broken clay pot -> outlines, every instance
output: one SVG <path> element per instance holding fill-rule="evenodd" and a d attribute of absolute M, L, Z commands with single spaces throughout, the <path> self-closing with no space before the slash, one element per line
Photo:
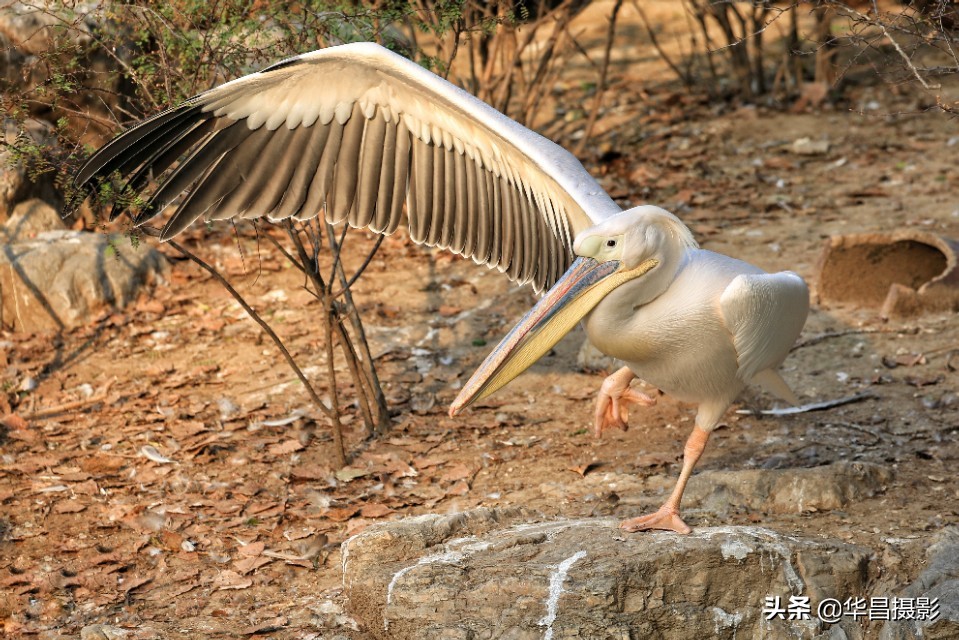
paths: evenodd
<path fill-rule="evenodd" d="M 820 303 L 843 303 L 866 307 L 878 307 L 883 318 L 959 309 L 959 242 L 932 233 L 916 230 L 902 230 L 889 233 L 871 233 L 834 236 L 827 240 L 817 265 L 818 285 L 817 297 Z"/>

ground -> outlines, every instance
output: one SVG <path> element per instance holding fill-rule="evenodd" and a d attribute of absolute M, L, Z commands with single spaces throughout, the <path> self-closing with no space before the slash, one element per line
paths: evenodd
<path fill-rule="evenodd" d="M 281 638 L 365 637 L 341 611 L 339 543 L 374 522 L 482 506 L 525 505 L 550 516 L 633 515 L 656 505 L 662 496 L 578 495 L 576 485 L 598 474 L 675 477 L 695 409 L 663 396 L 653 408 L 633 411 L 630 431 L 594 439 L 590 432 L 593 399 L 603 376 L 576 369 L 583 333 L 575 331 L 528 372 L 460 418 L 448 418 L 445 410 L 476 365 L 534 299 L 531 293 L 467 261 L 414 247 L 402 234 L 388 239 L 355 290 L 394 416 L 388 434 L 368 440 L 350 409 L 346 427 L 352 461 L 346 470 L 332 466 L 330 430 L 270 341 L 216 282 L 167 247 L 160 247 L 174 261 L 168 281 L 133 306 L 65 334 L 0 334 L 0 365 L 12 380 L 35 379 L 37 388 L 22 392 L 0 436 L 0 587 L 0 621 L 10 637 L 76 637 L 80 628 L 97 623 L 129 630 L 137 638 L 266 636 Z M 891 95 L 880 82 L 850 89 L 841 101 L 807 113 L 762 106 L 713 103 L 668 86 L 645 87 L 625 79 L 615 101 L 633 108 L 601 137 L 586 165 L 624 206 L 651 201 L 676 211 L 690 226 L 703 247 L 747 260 L 768 270 L 793 269 L 816 289 L 816 264 L 825 238 L 838 234 L 915 228 L 959 239 L 955 120 L 922 110 L 921 99 Z M 783 375 L 805 403 L 871 392 L 870 398 L 834 409 L 782 417 L 756 417 L 736 410 L 771 407 L 776 400 L 752 390 L 743 395 L 710 442 L 698 470 L 813 467 L 843 460 L 876 462 L 895 471 L 884 493 L 837 511 L 687 513 L 691 526 L 758 523 L 778 531 L 830 536 L 872 547 L 882 568 L 876 587 L 888 595 L 917 576 L 930 537 L 959 516 L 959 492 L 952 481 L 957 458 L 959 327 L 953 312 L 883 320 L 876 308 L 815 303 L 798 346 L 784 364 Z M 275 327 L 323 395 L 326 386 L 318 307 L 275 248 L 257 242 L 248 228 L 192 230 L 184 242 L 221 267 Z M 823 154 L 796 154 L 793 142 L 805 137 L 830 143 Z M 372 240 L 358 233 L 351 242 L 357 257 Z"/>

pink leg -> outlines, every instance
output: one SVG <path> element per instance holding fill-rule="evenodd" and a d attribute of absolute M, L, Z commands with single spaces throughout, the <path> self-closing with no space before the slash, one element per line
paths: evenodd
<path fill-rule="evenodd" d="M 600 389 L 594 413 L 594 433 L 595 437 L 601 437 L 603 432 L 611 428 L 617 428 L 625 431 L 628 427 L 628 404 L 635 404 L 646 406 L 651 406 L 656 403 L 656 399 L 630 388 L 630 383 L 637 376 L 627 367 L 623 367 L 605 379 Z"/>
<path fill-rule="evenodd" d="M 685 445 L 682 471 L 676 486 L 668 499 L 659 510 L 651 514 L 627 520 L 621 523 L 620 527 L 627 531 L 632 532 L 655 529 L 671 530 L 681 534 L 687 534 L 692 530 L 679 516 L 680 504 L 685 487 L 692 472 L 703 452 L 709 437 L 709 432 L 697 426 L 693 430 Z"/>

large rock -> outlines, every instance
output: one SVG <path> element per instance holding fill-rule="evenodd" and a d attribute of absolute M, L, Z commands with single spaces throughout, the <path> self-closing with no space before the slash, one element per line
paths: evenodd
<path fill-rule="evenodd" d="M 55 231 L 64 230 L 66 227 L 61 217 L 54 207 L 42 200 L 34 198 L 21 203 L 14 208 L 10 217 L 0 228 L 0 243 L 11 244 L 33 240 L 41 233 L 48 231 Z"/>
<path fill-rule="evenodd" d="M 9 119 L 3 119 L 5 146 L 0 146 L 0 223 L 6 222 L 17 205 L 32 198 L 39 198 L 58 208 L 62 203 L 62 199 L 54 184 L 53 176 L 49 173 L 37 176 L 32 175 L 30 169 L 12 153 L 11 147 L 16 146 L 24 147 L 35 146 L 45 147 L 56 144 L 51 127 L 41 122 L 33 120 L 22 126 Z"/>
<path fill-rule="evenodd" d="M 816 616 L 817 604 L 825 598 L 844 599 L 863 595 L 869 578 L 870 549 L 836 541 L 788 536 L 756 527 L 699 528 L 686 537 L 670 533 L 623 534 L 616 520 L 595 519 L 537 522 L 537 515 L 524 509 L 477 511 L 447 516 L 430 515 L 372 527 L 343 543 L 343 581 L 352 614 L 377 638 L 479 639 L 484 638 L 536 639 L 585 638 L 769 638 L 862 637 L 860 626 L 847 619 L 827 630 Z M 809 618 L 796 620 L 764 615 L 767 598 L 779 598 L 784 609 L 792 596 L 810 599 Z"/>
<path fill-rule="evenodd" d="M 870 498 L 883 492 L 894 476 L 889 467 L 872 463 L 843 461 L 812 468 L 756 469 L 705 471 L 694 474 L 683 496 L 683 507 L 694 522 L 697 510 L 721 517 L 728 514 L 731 508 L 744 508 L 771 513 L 800 513 L 841 509 L 851 502 Z M 670 474 L 656 474 L 646 478 L 630 474 L 594 472 L 575 482 L 546 482 L 539 487 L 543 495 L 561 500 L 589 500 L 614 491 L 619 503 L 641 507 L 659 506 L 674 488 L 677 476 Z"/>
<path fill-rule="evenodd" d="M 927 552 L 928 563 L 918 578 L 899 595 L 902 613 L 896 614 L 893 607 L 893 617 L 903 616 L 903 619 L 888 621 L 882 629 L 880 640 L 942 640 L 959 638 L 959 527 L 950 527 L 940 533 Z"/>
<path fill-rule="evenodd" d="M 142 244 L 135 247 L 126 237 L 64 230 L 42 232 L 31 240 L 0 246 L 0 325 L 19 331 L 57 330 L 84 324 L 104 308 L 120 308 L 134 300 L 143 286 L 157 281 L 168 267 L 165 258 L 153 248 Z"/>

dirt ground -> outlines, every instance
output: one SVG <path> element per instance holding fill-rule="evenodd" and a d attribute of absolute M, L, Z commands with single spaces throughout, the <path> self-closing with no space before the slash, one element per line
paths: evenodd
<path fill-rule="evenodd" d="M 169 281 L 128 309 L 64 334 L 0 334 L 0 367 L 7 382 L 34 378 L 39 386 L 15 397 L 16 416 L 0 433 L 0 593 L 0 626 L 9 637 L 74 638 L 87 624 L 113 625 L 138 638 L 219 637 L 364 638 L 341 609 L 339 543 L 374 522 L 495 505 L 526 505 L 549 515 L 631 517 L 660 498 L 557 500 L 556 486 L 573 488 L 587 474 L 676 475 L 695 409 L 663 396 L 654 408 L 633 412 L 630 431 L 595 440 L 588 430 L 601 373 L 577 371 L 576 355 L 584 336 L 577 330 L 527 373 L 459 419 L 448 418 L 445 410 L 475 366 L 532 302 L 533 294 L 472 263 L 415 247 L 401 234 L 388 239 L 355 290 L 394 416 L 389 434 L 367 441 L 351 408 L 346 426 L 352 461 L 345 471 L 332 467 L 329 429 L 268 339 L 215 281 L 162 246 L 173 263 Z M 959 239 L 959 128 L 945 115 L 922 112 L 922 98 L 891 94 L 879 80 L 848 88 L 838 103 L 800 114 L 768 106 L 713 104 L 668 85 L 625 76 L 607 115 L 609 124 L 587 166 L 623 205 L 653 202 L 673 210 L 688 223 L 704 248 L 743 258 L 768 270 L 796 270 L 816 290 L 815 266 L 825 239 L 836 234 L 917 229 Z M 699 465 L 699 470 L 812 467 L 849 459 L 888 465 L 896 475 L 883 494 L 839 511 L 778 514 L 733 511 L 726 522 L 843 539 L 874 548 L 882 568 L 874 595 L 887 595 L 916 577 L 931 536 L 959 518 L 959 492 L 953 480 L 959 452 L 959 325 L 953 312 L 881 320 L 877 308 L 815 304 L 799 344 L 783 367 L 784 376 L 805 403 L 870 391 L 874 397 L 833 409 L 778 418 L 736 414 L 736 409 L 774 406 L 773 398 L 751 390 L 730 410 Z M 184 241 L 223 269 L 278 331 L 323 394 L 325 388 L 322 334 L 312 318 L 320 309 L 276 250 L 257 242 L 250 228 L 193 230 Z M 828 150 L 811 156 L 794 152 L 795 140 L 828 141 Z M 708 513 L 689 512 L 693 527 L 722 523 Z M 373 241 L 359 232 L 351 240 L 357 257 Z"/>

